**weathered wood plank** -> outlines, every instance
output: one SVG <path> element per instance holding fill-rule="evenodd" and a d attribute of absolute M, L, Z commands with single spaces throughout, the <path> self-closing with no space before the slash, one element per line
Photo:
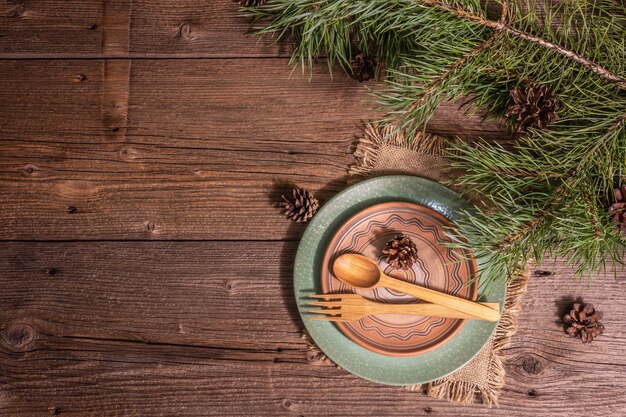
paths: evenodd
<path fill-rule="evenodd" d="M 42 0 L 38 1 L 13 0 L 1 2 L 0 7 L 0 57 L 15 57 L 37 55 L 48 56 L 52 55 L 75 56 L 98 54 L 102 53 L 102 39 L 103 27 L 101 22 L 103 14 L 103 1 L 91 0 Z"/>
<path fill-rule="evenodd" d="M 249 21 L 238 14 L 238 5 L 230 0 L 213 0 L 208 2 L 201 0 L 174 1 L 152 0 L 45 0 L 33 1 L 17 0 L 0 3 L 0 58 L 47 57 L 61 58 L 129 56 L 140 57 L 152 56 L 169 57 L 177 56 L 196 57 L 237 57 L 288 56 L 290 49 L 288 43 L 272 45 L 270 40 L 258 42 L 258 38 L 246 36 Z"/>
<path fill-rule="evenodd" d="M 554 277 L 535 277 L 525 300 L 519 331 L 508 351 L 507 380 L 499 409 L 463 406 L 364 381 L 331 366 L 308 362 L 292 293 L 291 270 L 297 242 L 261 241 L 299 238 L 303 228 L 286 223 L 273 205 L 287 180 L 311 188 L 324 200 L 344 187 L 351 145 L 362 121 L 373 117 L 361 102 L 366 96 L 360 86 L 339 73 L 331 83 L 323 64 L 315 69 L 313 85 L 298 76 L 288 79 L 288 44 L 270 45 L 245 36 L 246 21 L 238 17 L 232 1 L 88 0 L 17 0 L 0 4 L 0 73 L 0 239 L 49 240 L 138 239 L 217 239 L 213 242 L 166 242 L 0 243 L 0 416 L 52 415 L 307 415 L 385 416 L 392 415 L 505 416 L 626 415 L 626 346 L 620 308 L 624 304 L 626 275 L 597 281 L 590 287 L 571 282 L 572 270 L 557 262 Z M 563 336 L 556 312 L 579 295 L 605 312 L 606 333 L 589 347 Z M 455 105 L 444 104 L 430 125 L 435 133 L 468 136 L 501 137 L 502 127 L 461 116 Z M 143 60 L 6 60 L 6 58 L 75 58 L 166 57 L 211 59 Z"/>
<path fill-rule="evenodd" d="M 322 66 L 317 67 L 312 84 L 298 74 L 290 78 L 286 60 L 266 59 L 243 59 L 235 60 L 140 60 L 0 61 L 0 108 L 11 109 L 0 114 L 0 239 L 225 239 L 270 239 L 293 238 L 301 227 L 290 228 L 273 205 L 283 188 L 275 184 L 287 181 L 310 187 L 325 200 L 344 187 L 353 142 L 364 121 L 375 116 L 363 102 L 368 97 L 361 85 L 340 74 L 332 82 Z M 482 123 L 478 116 L 462 116 L 456 106 L 447 103 L 433 120 L 431 131 L 445 134 L 453 132 L 471 137 L 501 135 L 502 128 L 490 123 Z M 68 206 L 78 209 L 68 214 Z"/>
<path fill-rule="evenodd" d="M 48 244 L 36 245 L 3 243 L 2 248 L 2 316 L 6 318 L 9 311 L 22 313 L 41 302 L 42 310 L 32 316 L 41 320 L 42 332 L 72 337 L 101 337 L 157 343 L 164 342 L 185 345 L 202 345 L 228 349 L 246 348 L 273 349 L 298 343 L 300 338 L 295 307 L 292 303 L 291 269 L 297 243 L 247 242 L 210 242 L 182 243 L 136 242 L 132 243 L 100 243 Z M 9 285 L 12 280 L 23 283 L 24 287 Z M 28 248 L 44 250 L 39 256 Z M 64 326 L 63 322 L 72 324 L 71 329 Z M 103 333 L 103 322 L 109 330 Z"/>
<path fill-rule="evenodd" d="M 0 243 L 0 381 L 0 414 L 15 416 L 43 415 L 57 407 L 63 415 L 345 415 L 420 415 L 473 416 L 487 413 L 481 406 L 467 406 L 434 400 L 396 388 L 376 385 L 319 362 L 309 362 L 299 333 L 301 328 L 291 292 L 291 268 L 296 242 L 117 242 L 82 243 Z M 551 277 L 534 276 L 524 302 L 519 331 L 508 351 L 507 380 L 499 408 L 487 412 L 494 416 L 522 416 L 539 412 L 543 416 L 570 416 L 572 411 L 594 415 L 620 416 L 626 413 L 625 325 L 621 319 L 621 307 L 626 301 L 626 273 L 613 278 L 600 278 L 590 286 L 570 281 L 573 271 L 558 261 Z M 565 337 L 557 320 L 559 310 L 578 296 L 604 310 L 606 333 L 589 346 Z M 593 392 L 594 401 L 581 400 Z"/>
<path fill-rule="evenodd" d="M 133 0 L 133 18 L 131 34 L 131 54 L 146 56 L 183 56 L 206 57 L 240 57 L 289 56 L 292 48 L 288 42 L 274 43 L 269 39 L 259 41 L 258 37 L 247 36 L 250 21 L 239 14 L 239 6 L 231 0 L 179 0 L 173 1 Z"/>

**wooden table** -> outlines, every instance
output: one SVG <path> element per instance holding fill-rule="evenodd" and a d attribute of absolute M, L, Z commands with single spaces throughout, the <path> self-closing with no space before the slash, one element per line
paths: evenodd
<path fill-rule="evenodd" d="M 245 36 L 246 22 L 236 16 L 236 7 L 227 0 L 64 0 L 9 0 L 0 5 L 0 415 L 13 417 L 58 414 L 72 416 L 292 416 L 483 415 L 506 416 L 626 416 L 626 324 L 622 322 L 626 293 L 626 273 L 596 278 L 592 284 L 574 282 L 571 269 L 560 260 L 535 272 L 523 306 L 519 331 L 508 350 L 507 377 L 498 408 L 468 407 L 365 381 L 324 363 L 309 362 L 292 293 L 292 264 L 303 226 L 288 223 L 273 205 L 290 182 L 314 190 L 323 202 L 345 187 L 352 145 L 363 121 L 373 117 L 366 109 L 363 86 L 338 73 L 331 82 L 323 64 L 314 70 L 312 84 L 298 73 L 290 76 L 288 44 L 269 45 Z M 557 318 L 576 296 L 595 303 L 605 314 L 606 334 L 589 346 L 566 337 Z M 454 105 L 443 105 L 430 126 L 433 133 L 496 137 L 503 135 L 503 127 L 461 114 Z"/>

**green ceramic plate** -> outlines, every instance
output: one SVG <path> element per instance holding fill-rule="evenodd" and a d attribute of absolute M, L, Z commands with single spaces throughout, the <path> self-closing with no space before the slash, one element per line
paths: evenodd
<path fill-rule="evenodd" d="M 306 229 L 297 252 L 294 271 L 294 287 L 298 308 L 306 328 L 317 345 L 327 356 L 344 369 L 363 378 L 383 384 L 396 385 L 406 385 L 419 384 L 438 379 L 455 371 L 472 359 L 488 341 L 498 323 L 470 320 L 464 325 L 460 332 L 442 346 L 432 351 L 414 357 L 395 357 L 378 354 L 361 347 L 349 340 L 333 323 L 313 320 L 306 313 L 309 294 L 321 292 L 320 285 L 321 264 L 327 246 L 338 228 L 354 214 L 372 205 L 390 201 L 406 201 L 424 205 L 439 212 L 451 220 L 458 218 L 458 211 L 473 207 L 451 190 L 433 181 L 411 176 L 384 176 L 361 182 L 344 190 L 324 205 Z M 505 281 L 491 286 L 487 299 L 484 289 L 479 284 L 479 300 L 504 303 L 506 288 Z M 477 259 L 479 270 L 485 259 Z"/>

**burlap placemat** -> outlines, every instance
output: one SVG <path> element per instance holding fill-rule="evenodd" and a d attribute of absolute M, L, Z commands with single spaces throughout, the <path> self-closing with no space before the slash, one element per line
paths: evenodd
<path fill-rule="evenodd" d="M 519 272 L 509 279 L 503 315 L 493 336 L 480 353 L 464 367 L 448 376 L 424 385 L 408 386 L 404 389 L 423 392 L 432 397 L 464 403 L 481 402 L 488 405 L 496 405 L 500 391 L 504 384 L 505 371 L 503 366 L 504 356 L 503 350 L 517 330 L 517 319 L 522 298 L 526 290 L 529 274 L 529 269 Z M 379 129 L 371 125 L 366 129 L 356 148 L 355 153 L 358 163 L 350 168 L 351 182 L 374 176 L 396 174 L 410 174 L 438 181 L 454 178 L 455 174 L 444 154 L 446 143 L 443 138 L 427 134 L 421 134 L 409 143 L 405 141 L 403 135 L 395 133 L 388 129 Z M 310 361 L 321 362 L 330 362 L 305 334 L 309 347 L 307 356 Z"/>

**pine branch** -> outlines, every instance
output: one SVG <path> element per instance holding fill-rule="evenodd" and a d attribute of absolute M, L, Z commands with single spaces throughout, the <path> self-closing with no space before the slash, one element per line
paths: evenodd
<path fill-rule="evenodd" d="M 520 229 L 512 235 L 506 236 L 496 245 L 496 250 L 501 251 L 518 242 L 522 238 L 529 234 L 529 232 L 533 231 L 547 219 L 552 214 L 552 210 L 563 200 L 563 193 L 566 187 L 567 181 L 566 183 L 561 185 L 554 190 L 552 197 L 542 209 L 540 214 L 527 223 Z M 569 177 L 570 182 L 574 177 Z"/>
<path fill-rule="evenodd" d="M 450 65 L 433 80 L 429 84 L 421 93 L 420 99 L 410 106 L 409 109 L 413 109 L 424 103 L 435 90 L 458 69 L 465 65 L 471 57 L 480 53 L 489 47 L 493 43 L 496 38 L 495 34 L 459 58 Z"/>
<path fill-rule="evenodd" d="M 561 177 L 561 174 L 552 172 L 541 172 L 543 173 L 535 172 L 525 171 L 509 169 L 493 169 L 492 172 L 496 175 L 503 175 L 515 177 L 526 178 L 536 178 L 540 177 L 545 178 L 545 177 L 550 178 L 557 178 Z"/>
<path fill-rule="evenodd" d="M 381 63 L 388 67 L 387 89 L 376 93 L 376 101 L 389 112 L 382 125 L 394 124 L 410 138 L 418 129 L 422 130 L 441 101 L 470 97 L 473 111 L 480 109 L 501 117 L 511 104 L 510 91 L 520 84 L 545 85 L 557 95 L 559 120 L 544 130 L 532 130 L 505 149 L 496 144 L 456 145 L 450 153 L 459 159 L 456 166 L 466 173 L 455 183 L 488 199 L 490 212 L 471 212 L 456 222 L 461 237 L 454 244 L 473 251 L 477 257 L 488 256 L 480 277 L 487 283 L 502 278 L 502 264 L 510 270 L 533 255 L 539 260 L 549 252 L 566 257 L 577 266 L 579 274 L 596 272 L 605 267 L 604 259 L 610 258 L 613 263 L 621 262 L 626 239 L 618 233 L 605 208 L 611 203 L 612 188 L 626 177 L 626 10 L 612 0 L 548 0 L 540 12 L 534 8 L 534 0 L 502 0 L 498 18 L 490 18 L 485 5 L 477 0 L 267 0 L 266 5 L 249 9 L 258 24 L 258 34 L 293 37 L 295 46 L 292 60 L 310 68 L 317 57 L 324 55 L 331 70 L 335 62 L 348 71 L 353 49 L 375 51 Z"/>
<path fill-rule="evenodd" d="M 603 265 L 597 258 L 605 259 L 607 255 L 615 262 L 620 262 L 624 249 L 624 240 L 618 235 L 614 225 L 610 221 L 603 223 L 602 218 L 608 220 L 606 212 L 599 214 L 599 210 L 605 210 L 603 205 L 598 206 L 591 198 L 590 190 L 597 189 L 590 174 L 606 158 L 599 152 L 603 149 L 610 154 L 616 146 L 623 149 L 626 141 L 625 115 L 620 115 L 611 122 L 602 137 L 590 141 L 590 146 L 567 174 L 560 174 L 555 178 L 564 178 L 559 186 L 553 189 L 553 178 L 544 178 L 545 183 L 530 182 L 512 183 L 516 172 L 505 171 L 503 180 L 495 185 L 483 184 L 494 192 L 510 187 L 507 192 L 493 200 L 498 214 L 522 209 L 528 215 L 516 214 L 520 219 L 526 217 L 527 221 L 511 223 L 501 232 L 496 230 L 502 226 L 497 224 L 499 214 L 492 220 L 490 215 L 480 213 L 472 218 L 467 216 L 458 223 L 461 233 L 472 245 L 457 240 L 457 245 L 468 249 L 480 247 L 480 253 L 500 253 L 495 259 L 506 264 L 508 269 L 516 267 L 518 259 L 531 251 L 539 261 L 548 250 L 554 250 L 579 265 L 579 274 L 595 271 Z M 477 166 L 474 162 L 484 157 L 486 150 L 468 151 L 463 154 L 464 161 L 456 167 L 473 171 L 464 181 L 481 182 L 480 177 L 494 174 L 498 176 L 503 172 Z M 573 211 L 579 208 L 588 221 L 589 229 L 577 240 L 578 236 L 572 235 L 570 227 L 563 219 L 577 218 Z M 542 202 L 533 202 L 532 198 L 519 205 L 510 193 L 515 191 L 524 199 L 542 189 L 538 197 Z M 499 271 L 492 264 L 483 278 L 488 282 L 498 278 Z M 533 153 L 523 154 L 524 141 L 516 147 L 522 150 L 520 165 L 526 167 L 526 158 L 533 158 Z M 536 164 L 538 179 L 548 173 L 540 169 L 542 160 Z M 579 226 L 584 228 L 585 221 L 574 220 Z M 572 203 L 579 197 L 584 205 Z M 621 165 L 626 165 L 624 159 L 618 155 Z M 543 149 L 536 144 L 530 148 Z M 504 164 L 513 162 L 504 158 Z M 588 247 L 587 251 L 582 251 L 582 247 Z M 485 228 L 491 229 L 487 235 Z M 569 230 L 561 231 L 565 226 Z M 611 185 L 607 191 L 611 193 Z"/>
<path fill-rule="evenodd" d="M 453 14 L 462 19 L 474 22 L 482 26 L 490 28 L 498 32 L 505 32 L 520 39 L 533 43 L 562 55 L 610 81 L 618 87 L 622 89 L 626 89 L 626 78 L 614 74 L 600 65 L 582 56 L 555 43 L 513 27 L 509 24 L 502 20 L 498 21 L 489 20 L 481 16 L 470 12 L 458 7 L 454 7 L 445 1 L 435 0 L 414 0 L 419 4 L 428 7 L 435 7 Z"/>
<path fill-rule="evenodd" d="M 597 241 L 601 236 L 601 232 L 600 223 L 596 212 L 592 210 L 589 210 L 589 214 L 591 218 L 594 231 L 594 237 Z M 593 203 L 589 194 L 587 190 L 583 190 L 582 196 L 588 207 L 592 207 Z"/>
<path fill-rule="evenodd" d="M 551 199 L 543 206 L 540 214 L 526 224 L 519 230 L 513 234 L 503 237 L 498 245 L 496 245 L 496 249 L 500 250 L 516 242 L 530 232 L 535 230 L 548 216 L 552 215 L 552 210 L 568 195 L 564 192 L 571 187 L 576 179 L 579 172 L 585 171 L 587 165 L 589 161 L 596 153 L 598 149 L 603 145 L 602 141 L 597 141 L 592 148 L 586 153 L 584 158 L 579 161 L 575 168 L 570 171 L 562 184 L 553 190 Z M 616 122 L 611 125 L 607 131 L 607 135 L 616 130 L 622 124 L 626 121 L 626 114 L 618 117 Z M 524 176 L 535 176 L 540 175 L 543 177 L 559 177 L 559 174 L 551 173 L 531 174 L 527 172 Z M 516 172 L 512 170 L 506 171 L 494 171 L 494 173 L 504 173 L 511 176 L 519 176 L 520 172 Z M 588 197 L 588 191 L 584 190 L 582 194 Z"/>
<path fill-rule="evenodd" d="M 614 84 L 621 89 L 626 89 L 626 78 L 621 77 L 612 73 L 608 70 L 600 65 L 585 58 L 572 51 L 554 43 L 509 26 L 498 22 L 497 24 L 490 26 L 504 31 L 519 38 L 556 52 L 579 64 L 604 78 Z"/>

